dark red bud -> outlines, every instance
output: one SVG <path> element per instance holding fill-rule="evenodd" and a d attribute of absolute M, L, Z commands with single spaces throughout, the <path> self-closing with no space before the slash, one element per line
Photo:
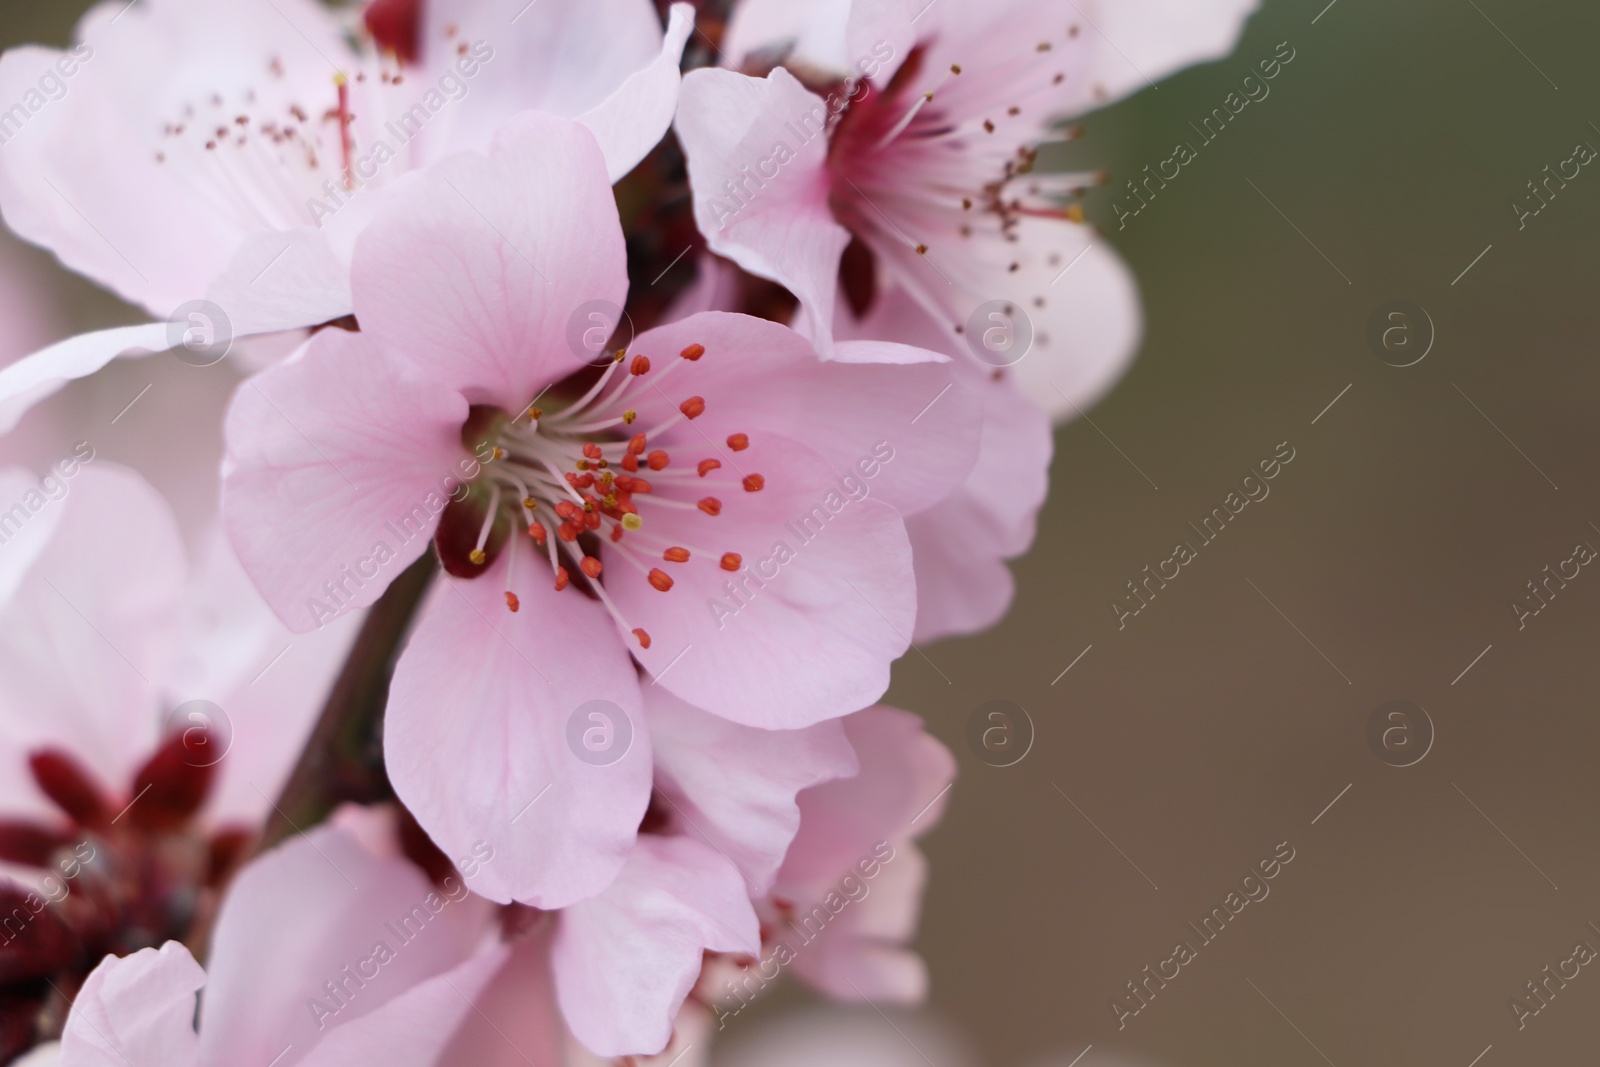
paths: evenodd
<path fill-rule="evenodd" d="M 140 770 L 135 777 L 132 799 L 124 817 L 133 824 L 148 829 L 172 829 L 189 820 L 202 806 L 207 798 L 214 776 L 215 765 L 197 766 L 192 753 L 196 747 L 194 732 L 205 728 L 197 727 L 170 736 Z M 208 745 L 198 745 L 204 751 Z"/>
<path fill-rule="evenodd" d="M 74 757 L 58 749 L 46 748 L 34 752 L 28 759 L 34 779 L 46 796 L 77 823 L 87 826 L 105 825 L 115 813 L 95 777 Z"/>
<path fill-rule="evenodd" d="M 34 1046 L 38 1042 L 37 1022 L 43 1002 L 43 997 L 39 995 L 0 993 L 0 1063 L 9 1063 Z"/>
<path fill-rule="evenodd" d="M 44 897 L 37 892 L 11 884 L 0 885 L 0 985 L 48 976 L 71 966 L 81 954 L 78 940 Z"/>
<path fill-rule="evenodd" d="M 70 846 L 72 840 L 65 834 L 40 824 L 25 820 L 0 819 L 0 860 L 31 867 L 47 867 L 51 865 L 53 854 L 59 849 Z"/>

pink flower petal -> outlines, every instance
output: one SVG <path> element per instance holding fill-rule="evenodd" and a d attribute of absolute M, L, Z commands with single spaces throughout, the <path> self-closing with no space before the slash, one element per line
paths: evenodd
<path fill-rule="evenodd" d="M 652 636 L 651 648 L 634 650 L 657 683 L 694 705 L 737 722 L 769 729 L 795 729 L 853 711 L 874 701 L 888 685 L 890 662 L 906 651 L 916 610 L 909 544 L 899 513 L 884 503 L 852 492 L 832 469 L 803 444 L 758 430 L 731 463 L 689 487 L 723 503 L 723 512 L 714 518 L 691 506 L 671 510 L 651 505 L 643 544 L 695 546 L 687 563 L 664 563 L 658 555 L 631 566 L 620 560 L 609 565 L 607 588 L 630 628 L 642 628 Z M 642 567 L 662 568 L 675 585 L 663 593 L 645 580 Z M 766 486 L 758 492 L 745 491 L 741 480 L 758 473 Z M 724 552 L 739 555 L 735 572 L 724 568 Z"/>
<path fill-rule="evenodd" d="M 956 775 L 956 762 L 946 747 L 925 732 L 918 716 L 882 705 L 845 719 L 845 728 L 862 764 L 860 775 L 819 785 L 801 795 L 802 824 L 777 880 L 777 893 L 803 902 L 817 888 L 829 886 L 882 844 L 902 841 L 924 832 L 939 822 L 948 787 Z"/>
<path fill-rule="evenodd" d="M 108 329 L 70 337 L 22 358 L 0 369 L 0 433 L 9 431 L 32 406 L 57 391 L 68 382 L 91 375 L 121 355 L 148 355 L 166 351 L 170 346 L 168 323 L 160 322 Z"/>
<path fill-rule="evenodd" d="M 657 55 L 629 76 L 599 104 L 578 116 L 578 120 L 594 133 L 605 156 L 610 177 L 615 182 L 632 170 L 663 138 L 676 112 L 681 79 L 680 65 L 683 48 L 694 27 L 694 9 L 686 3 L 674 3 L 670 9 L 668 26 Z M 631 6 L 636 10 L 647 6 L 635 1 Z M 567 55 L 565 45 L 556 54 Z"/>
<path fill-rule="evenodd" d="M 827 169 L 826 104 L 784 69 L 777 67 L 766 79 L 754 79 L 729 71 L 706 69 L 693 71 L 684 78 L 676 129 L 687 157 L 697 224 L 712 250 L 731 259 L 750 272 L 784 285 L 801 300 L 807 331 L 825 357 L 831 353 L 831 324 L 840 259 L 851 235 L 834 220 L 828 199 L 832 178 Z"/>
<path fill-rule="evenodd" d="M 657 788 L 669 799 L 669 813 L 684 834 L 705 842 L 737 866 L 754 896 L 767 891 L 801 822 L 797 793 L 822 782 L 855 775 L 860 765 L 837 719 L 797 731 L 763 730 L 741 725 L 694 708 L 656 686 L 646 686 L 646 711 L 655 752 Z"/>
<path fill-rule="evenodd" d="M 651 743 L 641 711 L 635 671 L 603 608 L 574 588 L 554 592 L 547 563 L 535 558 L 524 537 L 482 575 L 472 580 L 443 579 L 396 670 L 384 729 L 388 772 L 398 794 L 446 854 L 462 855 L 485 843 L 495 855 L 470 882 L 476 892 L 500 902 L 519 900 L 545 909 L 559 908 L 602 891 L 622 867 L 648 803 L 651 779 Z M 605 748 L 585 760 L 577 747 L 591 723 L 614 732 L 600 742 L 629 748 L 611 763 Z M 592 701 L 603 702 L 592 710 L 615 722 L 590 720 L 582 709 Z M 503 594 L 509 588 L 520 600 L 520 611 L 509 612 Z M 518 558 L 510 581 L 506 573 L 514 552 Z"/>
<path fill-rule="evenodd" d="M 597 1055 L 608 1057 L 659 1052 L 671 1038 L 674 1017 L 699 976 L 705 951 L 759 953 L 759 927 L 737 871 L 710 847 L 684 837 L 666 838 L 643 835 L 620 876 L 604 894 L 566 909 L 554 943 L 552 963 L 559 1002 L 572 1033 Z"/>
<path fill-rule="evenodd" d="M 681 368 L 662 392 L 646 390 L 635 405 L 645 426 L 670 416 L 684 393 L 704 397 L 706 410 L 691 426 L 674 430 L 675 444 L 695 458 L 718 458 L 725 471 L 744 466 L 744 459 L 725 445 L 730 434 L 772 433 L 807 443 L 841 479 L 848 478 L 908 515 L 939 503 L 960 485 L 976 458 L 983 411 L 979 400 L 956 382 L 945 357 L 908 346 L 858 341 L 840 347 L 840 360 L 823 363 L 808 342 L 783 326 L 749 316 L 713 312 L 695 316 L 639 335 L 630 351 L 670 365 L 687 346 L 698 343 L 707 350 L 691 367 Z"/>
<path fill-rule="evenodd" d="M 298 1062 L 332 1033 L 398 1002 L 421 983 L 456 967 L 473 955 L 487 933 L 490 908 L 457 881 L 436 889 L 414 864 L 398 856 L 375 855 L 344 829 L 326 825 L 296 837 L 252 862 L 236 879 L 224 901 L 209 951 L 209 976 L 200 1017 L 201 1063 L 218 1067 L 245 1062 L 268 1064 L 292 1046 L 288 1062 Z"/>
<path fill-rule="evenodd" d="M 60 1061 L 61 1067 L 191 1067 L 198 1063 L 198 1041 L 193 1027 L 197 992 L 206 982 L 205 972 L 180 942 L 168 942 L 159 950 L 146 948 L 123 958 L 108 956 L 89 976 L 77 995 L 62 1038 Z"/>
<path fill-rule="evenodd" d="M 450 494 L 478 470 L 459 440 L 468 405 L 459 394 L 401 374 L 367 335 L 329 329 L 319 332 L 294 358 L 242 384 L 228 415 L 229 463 L 223 487 L 223 514 L 235 552 L 266 600 L 294 632 L 311 631 L 350 609 L 371 605 L 395 576 L 427 549 L 431 534 Z"/>
<path fill-rule="evenodd" d="M 463 391 L 473 403 L 491 402 L 513 412 L 523 410 L 545 386 L 584 365 L 585 350 L 569 341 L 569 329 L 585 304 L 601 301 L 620 306 L 627 293 L 625 253 L 617 210 L 599 147 L 587 129 L 570 121 L 530 111 L 510 120 L 497 133 L 487 155 L 467 154 L 450 157 L 392 192 L 378 220 L 356 243 L 352 273 L 358 319 L 391 358 L 403 359 L 435 383 Z"/>

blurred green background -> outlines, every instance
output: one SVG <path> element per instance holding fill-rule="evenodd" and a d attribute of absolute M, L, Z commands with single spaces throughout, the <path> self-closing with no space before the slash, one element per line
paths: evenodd
<path fill-rule="evenodd" d="M 963 764 L 945 823 L 925 841 L 934 866 L 920 941 L 933 973 L 932 1012 L 965 1033 L 995 1067 L 1041 1062 L 1096 1064 L 1284 1065 L 1548 1064 L 1592 1059 L 1600 1023 L 1600 971 L 1588 966 L 1520 1030 L 1507 1002 L 1584 940 L 1600 949 L 1600 852 L 1596 847 L 1600 578 L 1586 569 L 1522 630 L 1510 603 L 1584 539 L 1600 547 L 1600 379 L 1595 259 L 1600 174 L 1587 167 L 1521 230 L 1511 204 L 1581 141 L 1600 148 L 1596 63 L 1600 10 L 1591 4 L 1494 0 L 1266 0 L 1230 59 L 1182 73 L 1087 119 L 1063 163 L 1110 172 L 1089 214 L 1132 265 L 1144 292 L 1147 341 L 1129 375 L 1089 416 L 1058 431 L 1052 494 L 1033 553 L 1019 563 L 1016 610 L 994 633 L 926 647 L 900 663 L 891 700 L 925 715 Z M 1147 564 L 1154 565 L 1283 441 L 1296 459 L 1123 630 L 1110 606 Z M 1123 230 L 1112 207 L 1127 179 L 1160 160 L 1285 40 L 1295 60 Z M 1123 1029 L 1108 1005 L 1181 939 L 1282 841 L 1296 859 Z M 986 766 L 965 745 L 972 711 L 995 698 L 1025 707 L 1038 733 L 1028 757 L 1009 769 Z M 1426 360 L 1404 369 L 1385 364 L 1366 339 L 1373 311 L 1400 298 L 1424 307 L 1437 333 Z M 1393 768 L 1368 747 L 1368 717 L 1393 698 L 1425 707 L 1437 736 L 1421 763 Z M 65 43 L 80 4 L 3 2 L 0 38 Z M 78 329 L 137 318 L 84 282 L 59 278 L 60 321 Z M 184 419 L 182 391 L 156 391 L 129 419 Z M 800 997 L 792 990 L 733 1025 L 745 1037 Z M 207 499 L 216 485 L 202 477 L 160 486 L 181 501 Z M 215 419 L 195 423 L 196 454 L 217 447 Z M 128 397 L 149 379 L 113 370 Z"/>

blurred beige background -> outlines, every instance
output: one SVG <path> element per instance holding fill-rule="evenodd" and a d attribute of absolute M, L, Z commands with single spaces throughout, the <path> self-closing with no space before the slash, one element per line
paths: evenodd
<path fill-rule="evenodd" d="M 1600 967 L 1586 966 L 1521 1030 L 1507 1002 L 1584 940 L 1600 950 L 1598 837 L 1600 573 L 1586 567 L 1521 631 L 1511 602 L 1583 540 L 1600 548 L 1600 377 L 1595 268 L 1600 179 L 1587 168 L 1521 231 L 1511 203 L 1581 140 L 1600 148 L 1599 10 L 1579 2 L 1267 0 L 1232 59 L 1181 75 L 1089 119 L 1068 163 L 1108 169 L 1113 182 L 1090 199 L 1091 216 L 1133 265 L 1145 292 L 1148 342 L 1127 379 L 1089 417 L 1058 432 L 1053 492 L 1034 552 L 1017 565 L 1017 607 L 997 632 L 925 648 L 901 662 L 892 699 L 925 715 L 963 763 L 946 822 L 926 843 L 934 868 L 920 943 L 933 970 L 933 1011 L 992 1065 L 1079 1064 L 1483 1065 L 1579 1062 L 1600 1034 Z M 1112 206 L 1126 178 L 1157 162 L 1284 40 L 1296 59 L 1122 231 Z M 1110 606 L 1147 564 L 1156 566 L 1281 441 L 1295 460 L 1123 630 Z M 994 698 L 1017 702 L 1036 724 L 1036 743 L 1019 765 L 991 768 L 965 746 L 968 716 Z M 1424 307 L 1437 334 L 1426 360 L 1404 369 L 1384 364 L 1366 339 L 1369 316 L 1398 298 Z M 1393 698 L 1425 707 L 1437 735 L 1422 761 L 1401 769 L 1383 762 L 1366 740 L 1369 716 Z M 1295 857 L 1209 946 L 1190 930 L 1283 841 Z M 77 5 L 3 1 L 0 38 L 65 41 Z M 1121 1029 L 1109 1003 L 1186 938 L 1198 956 Z M 81 282 L 62 280 L 60 314 L 85 327 L 134 317 Z M 157 427 L 186 418 L 181 389 L 159 389 L 131 415 Z M 793 990 L 731 1026 L 741 1041 L 802 999 Z M 198 475 L 162 490 L 202 502 L 215 484 Z M 118 369 L 106 393 L 131 397 L 150 376 Z M 190 420 L 196 450 L 215 447 L 215 420 Z M 887 1021 L 867 1011 L 857 1020 L 898 1041 Z"/>

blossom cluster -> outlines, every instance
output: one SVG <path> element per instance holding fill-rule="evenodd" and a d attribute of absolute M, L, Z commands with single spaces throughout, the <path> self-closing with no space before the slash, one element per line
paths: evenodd
<path fill-rule="evenodd" d="M 773 0 L 657 4 L 649 0 L 113 0 L 90 9 L 67 48 L 17 47 L 0 56 L 0 168 L 0 210 L 9 229 L 149 314 L 150 322 L 72 336 L 0 367 L 0 460 L 54 454 L 58 463 L 0 466 L 0 1061 L 104 1066 L 699 1062 L 716 1031 L 785 975 L 836 999 L 915 1003 L 930 980 L 912 945 L 928 866 L 917 839 L 940 821 L 957 763 L 914 714 L 882 704 L 894 662 L 917 642 L 983 631 L 1004 616 L 1047 489 L 1052 421 L 1092 404 L 1127 366 L 1140 332 L 1133 279 L 1084 219 L 1079 197 L 1100 178 L 1040 163 L 1074 116 L 1231 45 L 1247 1 Z M 193 393 L 194 424 L 151 428 L 153 462 L 135 469 L 53 436 L 81 421 L 110 363 L 170 356 L 207 387 Z M 207 470 L 221 493 L 180 510 L 151 485 Z M 209 408 L 224 428 L 219 449 L 197 431 Z"/>

